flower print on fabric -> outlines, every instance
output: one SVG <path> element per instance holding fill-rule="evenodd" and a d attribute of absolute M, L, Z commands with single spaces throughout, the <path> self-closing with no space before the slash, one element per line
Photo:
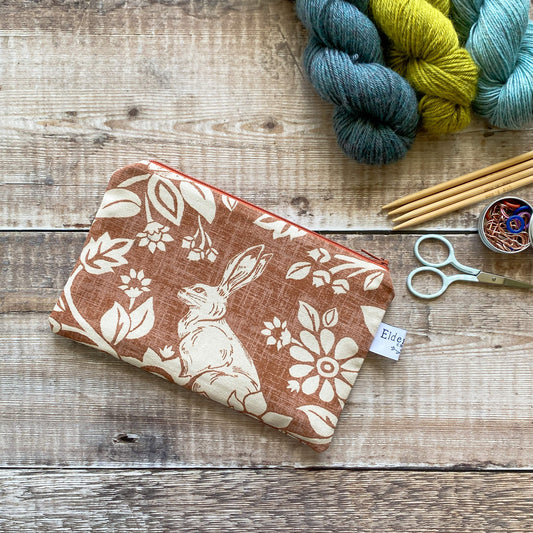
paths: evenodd
<path fill-rule="evenodd" d="M 150 252 L 153 253 L 157 250 L 166 251 L 165 242 L 170 242 L 174 240 L 172 236 L 168 234 L 169 230 L 169 226 L 164 226 L 158 222 L 150 221 L 147 224 L 143 232 L 139 232 L 136 236 L 140 238 L 139 245 L 141 247 L 147 246 Z"/>
<path fill-rule="evenodd" d="M 355 340 L 349 337 L 344 337 L 338 340 L 332 330 L 338 322 L 338 313 L 336 308 L 330 309 L 324 313 L 321 320 L 315 308 L 305 302 L 299 301 L 298 321 L 305 328 L 300 332 L 299 339 L 292 338 L 289 351 L 290 355 L 297 363 L 290 367 L 289 372 L 292 377 L 297 379 L 288 381 L 288 389 L 293 392 L 301 392 L 306 395 L 313 395 L 317 393 L 320 400 L 326 404 L 336 399 L 343 404 L 347 397 L 354 383 L 363 360 L 358 354 L 359 349 Z"/>
<path fill-rule="evenodd" d="M 178 321 L 177 330 L 179 341 L 177 353 L 172 347 L 166 346 L 158 352 L 149 347 L 142 358 L 133 363 L 153 373 L 157 373 L 176 383 L 186 386 L 212 399 L 262 420 L 278 428 L 284 428 L 290 424 L 292 417 L 269 410 L 255 365 L 247 350 L 226 319 L 228 301 L 235 293 L 261 277 L 274 254 L 265 253 L 265 246 L 261 244 L 248 248 L 229 259 L 217 285 L 209 285 L 201 282 L 181 288 L 177 296 L 189 308 Z M 282 325 L 278 318 L 276 322 Z"/>
<path fill-rule="evenodd" d="M 215 261 L 218 255 L 218 251 L 213 248 L 210 236 L 205 232 L 201 222 L 200 216 L 198 216 L 198 228 L 194 235 L 195 236 L 186 236 L 182 242 L 182 247 L 189 250 L 187 258 L 192 261 L 198 261 L 206 259 L 211 262 Z"/>
<path fill-rule="evenodd" d="M 78 304 L 71 290 L 77 278 L 84 272 L 92 276 L 100 276 L 114 273 L 117 267 L 129 264 L 125 256 L 130 250 L 134 242 L 132 239 L 112 238 L 107 231 L 96 239 L 91 237 L 81 252 L 80 263 L 75 269 L 66 284 L 58 305 L 60 312 L 69 311 L 76 326 L 62 324 L 50 317 L 51 328 L 56 333 L 60 331 L 74 333 L 83 337 L 86 343 L 119 358 L 115 347 L 125 339 L 138 339 L 148 334 L 154 325 L 155 316 L 153 306 L 153 297 L 149 298 L 133 309 L 134 303 L 139 296 L 146 293 L 151 280 L 145 277 L 143 270 L 137 271 L 130 269 L 128 274 L 119 275 L 123 285 L 117 286 L 116 290 L 119 291 L 111 306 L 101 315 L 98 326 L 92 325 L 84 314 L 84 309 L 78 309 Z M 130 297 L 128 310 L 120 303 L 120 295 Z"/>
<path fill-rule="evenodd" d="M 53 331 L 104 352 L 275 427 L 320 452 L 328 448 L 343 408 L 367 350 L 393 294 L 391 277 L 383 262 L 371 260 L 315 234 L 155 162 L 146 161 L 118 170 L 112 177 L 79 258 L 49 319 Z"/>
<path fill-rule="evenodd" d="M 278 351 L 283 347 L 287 345 L 291 342 L 291 335 L 287 327 L 287 321 L 282 322 L 278 317 L 274 317 L 271 322 L 269 321 L 264 322 L 265 328 L 260 332 L 267 337 L 266 342 L 267 345 L 275 345 Z"/>
<path fill-rule="evenodd" d="M 121 280 L 123 284 L 119 288 L 124 291 L 126 295 L 130 297 L 130 310 L 133 305 L 136 298 L 144 292 L 149 292 L 150 290 L 148 286 L 151 282 L 151 279 L 145 277 L 143 269 L 138 272 L 131 268 L 129 275 L 121 275 Z"/>
<path fill-rule="evenodd" d="M 163 349 L 160 349 L 160 355 L 162 360 L 170 359 L 174 357 L 175 356 L 175 352 L 172 346 L 165 345 Z"/>
<path fill-rule="evenodd" d="M 95 218 L 128 218 L 142 215 L 141 211 L 144 203 L 144 215 L 146 222 L 144 229 L 136 234 L 139 247 L 147 247 L 151 254 L 167 251 L 167 244 L 176 240 L 170 233 L 172 227 L 180 227 L 186 206 L 192 208 L 198 215 L 198 230 L 193 237 L 184 237 L 182 246 L 190 249 L 187 259 L 194 260 L 207 259 L 214 263 L 218 253 L 212 245 L 211 239 L 204 230 L 201 223 L 201 217 L 209 224 L 213 222 L 216 212 L 216 203 L 212 191 L 206 186 L 188 179 L 175 173 L 170 173 L 158 167 L 158 173 L 137 175 L 123 181 L 116 187 L 106 191 L 100 208 Z M 137 189 L 143 184 L 144 202 L 141 195 L 130 189 Z"/>

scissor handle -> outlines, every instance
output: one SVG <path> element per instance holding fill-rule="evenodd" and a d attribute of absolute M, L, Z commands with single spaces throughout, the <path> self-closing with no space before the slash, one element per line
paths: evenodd
<path fill-rule="evenodd" d="M 457 264 L 452 244 L 444 237 L 438 234 L 429 234 L 423 236 L 419 238 L 415 244 L 414 249 L 414 253 L 418 260 L 424 265 L 428 267 L 432 267 L 437 268 L 442 267 L 449 264 Z M 447 256 L 443 261 L 439 262 L 432 262 L 427 260 L 423 258 L 419 250 L 420 244 L 427 240 L 436 240 L 441 242 L 445 244 L 447 248 L 448 252 Z"/>
<path fill-rule="evenodd" d="M 456 281 L 453 276 L 447 276 L 440 270 L 431 266 L 422 266 L 411 271 L 407 278 L 407 287 L 412 294 L 423 299 L 432 299 L 442 295 L 453 281 Z M 442 280 L 442 285 L 440 289 L 433 293 L 426 294 L 418 291 L 413 287 L 412 280 L 417 275 L 425 272 L 430 272 L 435 274 Z"/>

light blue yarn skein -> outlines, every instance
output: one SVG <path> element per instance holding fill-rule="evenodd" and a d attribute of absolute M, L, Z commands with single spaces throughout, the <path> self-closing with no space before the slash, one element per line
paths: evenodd
<path fill-rule="evenodd" d="M 390 69 L 385 67 L 380 38 L 377 29 L 365 14 L 368 10 L 368 0 L 355 0 L 351 3 L 344 0 L 296 0 L 297 14 L 310 33 L 310 39 L 304 53 L 303 63 L 310 81 L 322 98 L 336 106 L 333 118 L 333 125 L 340 146 L 347 155 L 363 163 L 376 164 L 390 163 L 403 158 L 415 139 L 419 120 L 417 99 L 414 91 L 407 81 Z"/>
<path fill-rule="evenodd" d="M 530 0 L 452 0 L 452 18 L 458 33 L 479 68 L 478 94 L 473 104 L 474 110 L 497 127 L 513 129 L 520 129 L 533 121 L 533 22 L 529 20 Z"/>

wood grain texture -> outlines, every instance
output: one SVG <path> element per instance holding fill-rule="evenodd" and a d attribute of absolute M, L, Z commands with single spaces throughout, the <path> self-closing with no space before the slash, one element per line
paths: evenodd
<path fill-rule="evenodd" d="M 335 235 L 335 240 L 354 249 L 365 248 L 390 259 L 397 295 L 385 319 L 410 331 L 399 363 L 368 357 L 341 419 L 332 447 L 320 456 L 290 439 L 247 418 L 98 352 L 50 333 L 46 317 L 67 278 L 86 236 L 85 232 L 7 232 L 0 235 L 0 245 L 7 258 L 0 294 L 0 342 L 3 365 L 3 383 L 0 392 L 0 460 L 2 465 L 135 466 L 223 466 L 298 465 L 317 466 L 478 468 L 483 469 L 524 469 L 533 468 L 533 336 L 526 323 L 531 322 L 531 294 L 521 290 L 487 288 L 477 285 L 455 285 L 442 297 L 432 302 L 417 301 L 405 290 L 404 279 L 415 263 L 412 250 L 416 235 Z M 485 249 L 476 235 L 450 235 L 460 261 L 521 279 L 532 278 L 532 265 L 518 257 L 504 258 Z M 137 435 L 131 442 L 118 436 Z"/>
<path fill-rule="evenodd" d="M 531 510 L 533 455 L 533 332 L 531 292 L 454 285 L 443 297 L 431 302 L 419 302 L 405 291 L 405 276 L 416 264 L 412 252 L 416 233 L 387 234 L 392 225 L 378 207 L 401 196 L 532 149 L 533 129 L 505 132 L 477 119 L 464 131 L 437 139 L 421 132 L 406 160 L 384 168 L 366 167 L 346 158 L 337 146 L 331 123 L 332 106 L 321 101 L 303 74 L 300 58 L 308 37 L 289 0 L 43 0 L 28 2 L 5 0 L 0 5 L 0 230 L 0 292 L 0 531 L 382 531 L 533 531 Z M 151 157 L 312 229 L 347 231 L 332 238 L 349 247 L 366 249 L 390 260 L 397 293 L 386 320 L 410 330 L 400 363 L 369 356 L 349 400 L 330 449 L 320 456 L 272 429 L 94 350 L 51 334 L 46 319 L 76 260 L 111 173 L 120 166 Z M 520 279 L 533 280 L 531 253 L 509 258 L 488 252 L 472 232 L 482 205 L 476 205 L 416 229 L 449 231 L 460 261 Z M 533 186 L 517 192 L 532 201 Z"/>
<path fill-rule="evenodd" d="M 2 191 L 0 198 L 0 227 L 39 228 L 87 227 L 113 169 L 147 157 L 161 160 L 194 176 L 313 229 L 390 229 L 392 225 L 379 210 L 379 206 L 408 193 L 529 150 L 533 137 L 533 130 L 516 132 L 493 129 L 478 118 L 462 133 L 435 138 L 421 132 L 406 160 L 384 168 L 364 166 L 346 158 L 337 146 L 331 124 L 332 106 L 321 101 L 303 75 L 300 58 L 308 35 L 295 15 L 292 1 L 127 2 L 113 0 L 101 2 L 6 2 L 0 8 L 2 23 L 0 42 L 0 131 L 0 160 Z M 477 205 L 428 224 L 427 228 L 473 228 L 481 206 Z M 532 196 L 533 186 L 521 191 Z"/>
<path fill-rule="evenodd" d="M 4 531 L 240 531 L 292 531 L 321 532 L 325 531 L 390 532 L 408 531 L 425 532 L 457 531 L 523 532 L 533 529 L 533 518 L 529 507 L 533 474 L 483 473 L 376 472 L 267 470 L 263 471 L 208 470 L 154 471 L 132 470 L 120 472 L 78 470 L 38 472 L 30 470 L 10 471 L 0 471 L 0 528 Z"/>

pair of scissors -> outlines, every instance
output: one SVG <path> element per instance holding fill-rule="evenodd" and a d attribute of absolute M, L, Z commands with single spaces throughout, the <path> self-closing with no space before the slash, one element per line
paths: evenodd
<path fill-rule="evenodd" d="M 447 289 L 449 285 L 457 281 L 464 281 L 485 283 L 509 287 L 522 288 L 533 288 L 532 284 L 518 281 L 502 276 L 485 272 L 478 269 L 463 265 L 457 261 L 452 244 L 443 236 L 436 234 L 429 234 L 421 237 L 417 240 L 414 249 L 414 253 L 417 258 L 424 266 L 416 268 L 409 273 L 407 280 L 407 287 L 412 294 L 420 298 L 427 299 L 435 298 L 442 295 Z M 427 294 L 417 291 L 413 286 L 412 281 L 415 276 L 425 272 L 430 272 L 436 274 L 442 280 L 442 285 L 440 289 L 435 292 Z M 429 240 L 436 240 L 445 244 L 448 250 L 448 255 L 443 261 L 437 262 L 433 262 L 429 261 L 422 256 L 419 249 L 421 243 Z M 464 274 L 447 276 L 439 269 L 447 265 L 451 265 Z"/>

